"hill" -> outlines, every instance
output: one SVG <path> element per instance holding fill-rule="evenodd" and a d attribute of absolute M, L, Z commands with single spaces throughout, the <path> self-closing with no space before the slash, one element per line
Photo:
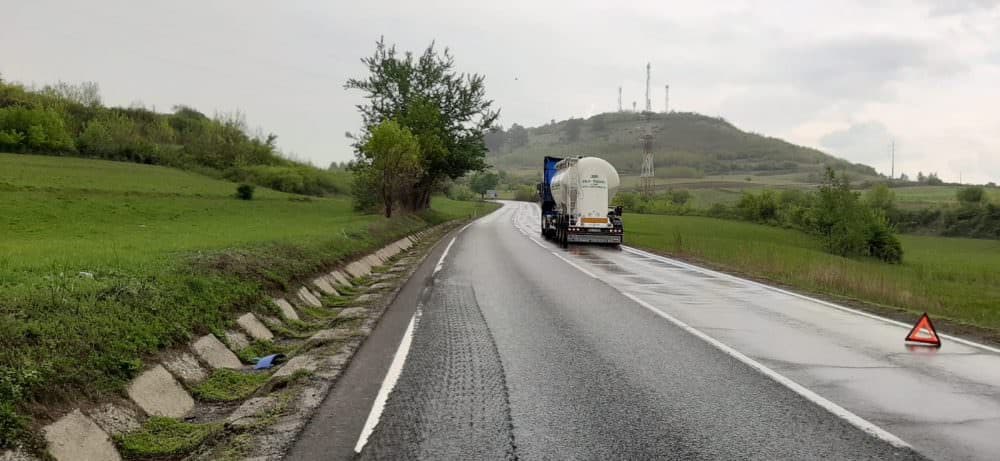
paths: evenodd
<path fill-rule="evenodd" d="M 177 167 L 235 181 L 246 182 L 297 194 L 324 195 L 346 191 L 326 171 L 284 158 L 276 147 L 276 135 L 250 132 L 242 114 L 237 112 L 209 117 L 190 107 L 175 105 L 173 113 L 161 113 L 138 106 L 125 108 L 103 106 L 96 83 L 46 85 L 40 89 L 0 80 L 0 151 L 48 155 L 77 156 Z"/>
<path fill-rule="evenodd" d="M 648 130 L 654 137 L 652 146 L 657 179 L 663 179 L 743 181 L 745 177 L 773 177 L 772 183 L 817 183 L 825 166 L 848 172 L 856 181 L 879 176 L 872 167 L 843 160 L 814 149 L 795 145 L 779 139 L 742 131 L 723 119 L 692 113 L 643 113 L 600 113 L 587 119 L 571 119 L 532 128 L 523 128 L 515 124 L 505 131 L 493 133 L 486 141 L 491 150 L 490 160 L 499 170 L 536 170 L 543 156 L 596 154 L 611 162 L 623 176 L 626 186 L 630 185 L 629 176 L 638 176 L 641 166 L 643 145 L 640 137 Z"/>
<path fill-rule="evenodd" d="M 159 350 L 186 343 L 195 332 L 222 332 L 233 313 L 247 310 L 268 313 L 267 295 L 304 277 L 434 223 L 466 216 L 481 204 L 435 199 L 431 212 L 389 219 L 353 212 L 348 197 L 307 197 L 258 188 L 252 200 L 235 199 L 236 184 L 169 167 L 90 159 L 0 153 L 0 298 L 0 451 L 30 435 L 46 415 L 46 407 L 122 393 L 125 383 L 143 369 L 143 361 Z"/>

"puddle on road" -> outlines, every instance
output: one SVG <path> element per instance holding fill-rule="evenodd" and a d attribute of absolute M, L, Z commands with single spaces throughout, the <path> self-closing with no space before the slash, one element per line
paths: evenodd
<path fill-rule="evenodd" d="M 633 283 L 643 285 L 656 285 L 662 282 L 656 280 L 641 276 L 629 276 L 624 278 Z"/>
<path fill-rule="evenodd" d="M 602 267 L 602 269 L 615 274 L 626 275 L 631 275 L 635 273 L 622 268 L 616 265 L 611 265 L 613 266 Z"/>

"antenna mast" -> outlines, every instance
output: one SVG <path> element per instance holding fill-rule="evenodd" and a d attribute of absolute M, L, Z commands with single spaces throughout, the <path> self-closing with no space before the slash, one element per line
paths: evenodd
<path fill-rule="evenodd" d="M 622 86 L 618 86 L 618 112 L 622 112 L 623 111 L 622 104 Z"/>
<path fill-rule="evenodd" d="M 650 95 L 650 88 L 651 68 L 651 64 L 647 62 L 646 73 L 647 71 L 646 85 L 646 89 L 645 112 L 651 112 L 652 110 Z"/>
<path fill-rule="evenodd" d="M 665 113 L 669 113 L 669 85 L 665 85 L 665 100 L 664 111 Z"/>

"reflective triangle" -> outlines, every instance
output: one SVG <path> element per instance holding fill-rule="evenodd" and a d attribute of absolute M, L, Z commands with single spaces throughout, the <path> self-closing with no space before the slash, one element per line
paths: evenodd
<path fill-rule="evenodd" d="M 906 337 L 905 341 L 910 342 L 914 342 L 932 345 L 937 347 L 941 347 L 941 342 L 931 321 L 928 315 L 924 313 Z"/>

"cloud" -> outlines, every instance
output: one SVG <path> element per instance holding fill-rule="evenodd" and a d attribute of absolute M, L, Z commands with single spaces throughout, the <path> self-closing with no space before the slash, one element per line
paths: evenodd
<path fill-rule="evenodd" d="M 894 138 L 885 125 L 877 121 L 866 121 L 852 124 L 845 129 L 830 132 L 820 138 L 820 144 L 835 154 L 853 161 L 872 164 L 884 162 L 887 158 L 890 144 Z"/>
<path fill-rule="evenodd" d="M 984 10 L 991 10 L 1000 4 L 1000 0 L 920 0 L 917 2 L 929 7 L 929 15 L 933 17 L 938 16 L 949 16 L 967 14 L 980 12 Z"/>

